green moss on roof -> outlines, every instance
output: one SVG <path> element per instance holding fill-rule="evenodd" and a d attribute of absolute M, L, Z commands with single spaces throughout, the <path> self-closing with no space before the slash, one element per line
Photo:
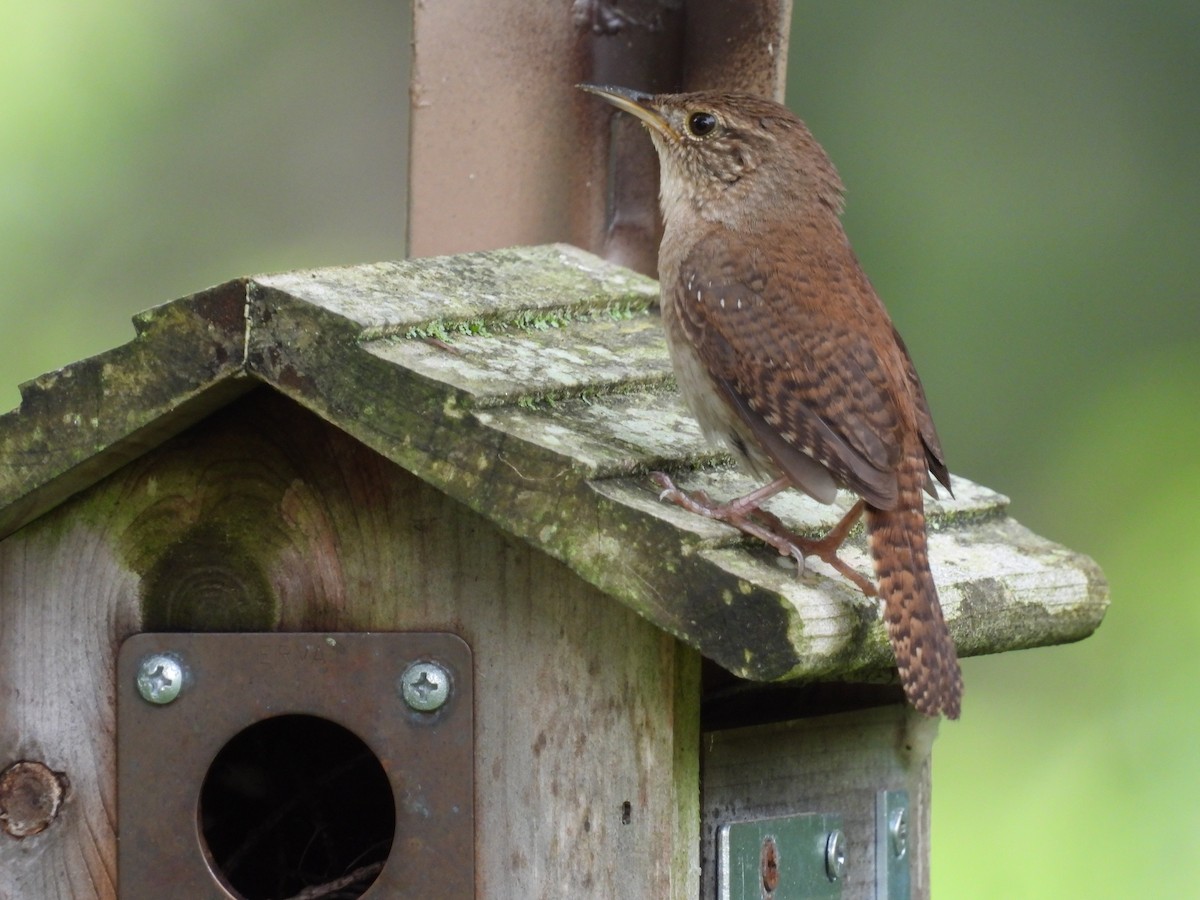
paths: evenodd
<path fill-rule="evenodd" d="M 135 318 L 137 336 L 127 344 L 24 385 L 22 407 L 0 418 L 0 538 L 259 384 L 269 386 L 544 552 L 731 671 L 753 679 L 835 678 L 888 669 L 893 663 L 875 603 L 815 562 L 801 577 L 731 529 L 658 502 L 648 470 L 669 469 L 683 486 L 729 497 L 753 487 L 705 442 L 676 394 L 656 307 L 656 283 L 564 244 L 430 259 L 304 271 L 236 280 L 151 310 Z M 1107 585 L 1093 561 L 1029 533 L 1008 516 L 1006 498 L 958 478 L 954 495 L 929 503 L 931 557 L 952 632 L 966 655 L 1080 639 L 1098 626 L 1107 604 Z M 778 498 L 771 508 L 799 531 L 816 534 L 831 526 L 840 512 L 792 493 Z M 274 609 L 268 596 L 246 605 L 247 622 L 269 628 Z M 849 562 L 870 569 L 860 536 L 845 551 Z M 137 564 L 139 547 L 128 547 L 131 568 L 148 577 Z M 248 597 L 255 597 L 253 572 L 247 572 Z"/>

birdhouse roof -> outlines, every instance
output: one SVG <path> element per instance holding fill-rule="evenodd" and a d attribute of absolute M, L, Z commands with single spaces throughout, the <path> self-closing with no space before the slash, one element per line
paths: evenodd
<path fill-rule="evenodd" d="M 25 383 L 20 407 L 0 417 L 0 538 L 7 535 L 255 386 L 266 384 L 508 531 L 563 562 L 582 577 L 737 675 L 756 680 L 835 677 L 889 667 L 893 659 L 875 603 L 817 561 L 801 576 L 773 552 L 746 542 L 734 530 L 660 502 L 648 472 L 667 469 L 681 486 L 728 498 L 754 487 L 705 442 L 674 388 L 653 281 L 564 244 L 237 279 L 135 316 L 136 335 L 129 343 Z M 930 557 L 951 631 L 963 656 L 1078 640 L 1097 628 L 1107 604 L 1107 584 L 1093 561 L 1032 533 L 1007 515 L 1007 498 L 956 476 L 954 497 L 929 502 Z M 770 508 L 803 534 L 823 534 L 852 500 L 828 508 L 790 491 Z M 846 561 L 867 573 L 871 562 L 859 534 L 842 553 Z"/>

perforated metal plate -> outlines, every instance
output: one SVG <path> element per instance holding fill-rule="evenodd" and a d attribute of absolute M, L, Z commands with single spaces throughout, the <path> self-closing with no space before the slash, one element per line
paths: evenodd
<path fill-rule="evenodd" d="M 230 739 L 258 721 L 289 714 L 311 715 L 334 722 L 358 736 L 377 757 L 391 785 L 396 815 L 395 835 L 386 864 L 363 898 L 474 898 L 473 743 L 472 659 L 468 646 L 455 635 L 439 633 L 369 634 L 170 634 L 138 634 L 124 642 L 117 667 L 119 892 L 120 898 L 185 897 L 194 900 L 238 898 L 210 866 L 198 814 L 201 786 L 213 760 Z M 410 709 L 400 690 L 401 673 L 415 661 L 436 661 L 449 672 L 452 687 L 448 701 L 434 712 Z M 140 661 L 161 652 L 182 663 L 183 689 L 175 701 L 158 706 L 143 699 L 137 684 Z"/>

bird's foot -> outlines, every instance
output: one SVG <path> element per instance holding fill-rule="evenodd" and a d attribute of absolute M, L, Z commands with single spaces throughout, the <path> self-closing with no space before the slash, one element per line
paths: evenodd
<path fill-rule="evenodd" d="M 724 503 L 714 503 L 704 491 L 687 492 L 677 488 L 667 474 L 655 471 L 650 476 L 662 489 L 659 495 L 659 500 L 671 502 L 692 513 L 723 522 L 766 543 L 775 549 L 783 556 L 791 556 L 796 562 L 798 575 L 804 571 L 804 553 L 794 537 L 784 529 L 778 519 L 755 505 L 742 502 L 745 498 L 740 498 Z M 778 532 L 774 526 L 779 526 Z"/>
<path fill-rule="evenodd" d="M 801 548 L 806 555 L 815 556 L 825 562 L 857 586 L 868 597 L 877 596 L 877 590 L 874 583 L 838 557 L 837 552 L 862 514 L 865 502 L 860 499 L 851 508 L 822 539 L 808 539 L 793 535 L 793 539 Z M 778 522 L 778 518 L 769 513 L 759 510 Z"/>
<path fill-rule="evenodd" d="M 863 512 L 863 501 L 859 500 L 826 536 L 820 539 L 803 538 L 786 528 L 778 517 L 757 504 L 788 485 L 776 482 L 745 496 L 723 503 L 714 503 L 703 490 L 690 493 L 677 488 L 666 473 L 654 472 L 650 476 L 661 489 L 659 500 L 671 502 L 690 512 L 723 522 L 771 546 L 783 556 L 791 556 L 797 563 L 797 575 L 804 573 L 806 556 L 815 556 L 828 564 L 852 582 L 867 596 L 875 596 L 877 592 L 873 583 L 839 558 L 836 553 Z"/>

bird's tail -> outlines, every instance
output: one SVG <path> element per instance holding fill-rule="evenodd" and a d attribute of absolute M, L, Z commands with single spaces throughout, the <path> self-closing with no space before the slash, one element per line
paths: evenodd
<path fill-rule="evenodd" d="M 889 637 L 894 649 L 901 679 L 909 702 L 921 713 L 931 716 L 943 714 L 952 719 L 958 718 L 963 687 L 961 673 L 954 644 L 944 621 L 928 559 L 923 489 L 926 476 L 924 458 L 918 453 L 909 453 L 898 473 L 898 502 L 893 510 L 882 510 L 866 505 L 866 517 L 871 551 Z"/>

